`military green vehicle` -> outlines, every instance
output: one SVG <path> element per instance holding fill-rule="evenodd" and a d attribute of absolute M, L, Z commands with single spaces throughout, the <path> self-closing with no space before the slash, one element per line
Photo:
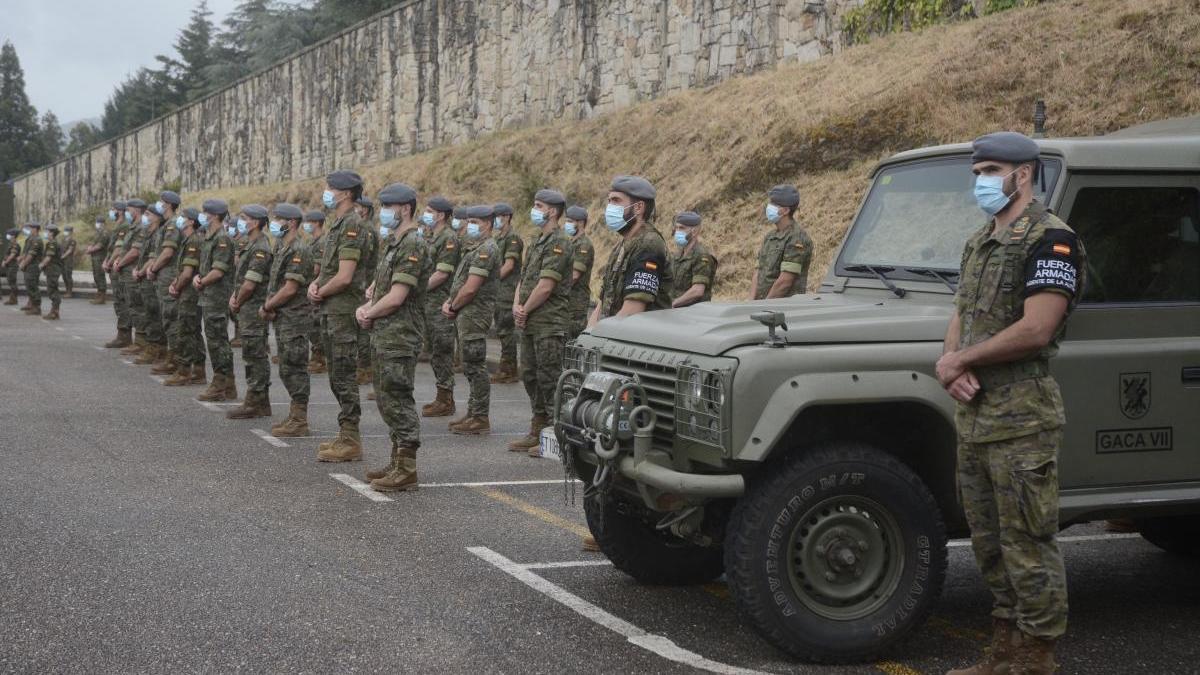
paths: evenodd
<path fill-rule="evenodd" d="M 986 221 L 973 200 L 968 143 L 906 151 L 882 162 L 824 282 L 815 293 L 768 301 L 706 304 L 603 321 L 570 347 L 557 394 L 553 437 L 569 470 L 584 480 L 586 519 L 601 548 L 617 568 L 647 584 L 703 583 L 724 574 L 740 612 L 766 640 L 797 658 L 823 663 L 872 659 L 922 623 L 941 592 L 947 564 L 947 538 L 968 536 L 955 485 L 954 403 L 935 379 L 965 240 Z M 1149 124 L 1101 137 L 1039 140 L 1046 174 L 1038 197 L 1077 230 L 1090 255 L 1088 284 L 1052 370 L 1063 390 L 1069 420 L 1059 461 L 1062 526 L 1100 519 L 1135 518 L 1145 539 L 1169 551 L 1197 556 L 1200 543 L 1200 117 Z"/>

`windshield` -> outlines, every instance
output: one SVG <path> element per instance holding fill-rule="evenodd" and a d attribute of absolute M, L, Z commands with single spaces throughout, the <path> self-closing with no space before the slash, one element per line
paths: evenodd
<path fill-rule="evenodd" d="M 969 156 L 920 161 L 886 168 L 878 174 L 838 260 L 837 275 L 872 276 L 869 271 L 847 271 L 846 267 L 867 266 L 887 268 L 888 276 L 903 277 L 906 269 L 928 269 L 957 272 L 966 240 L 986 222 L 986 217 L 976 204 L 973 194 L 974 179 Z M 1052 192 L 1062 166 L 1057 159 L 1044 159 L 1047 189 Z M 1046 203 L 1040 180 L 1036 186 L 1038 199 Z"/>

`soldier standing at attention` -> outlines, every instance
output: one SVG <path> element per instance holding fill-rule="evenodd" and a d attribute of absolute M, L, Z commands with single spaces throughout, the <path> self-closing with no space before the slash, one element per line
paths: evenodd
<path fill-rule="evenodd" d="M 582 206 L 574 205 L 566 210 L 563 232 L 572 239 L 574 252 L 573 257 L 573 266 L 569 300 L 570 326 L 566 341 L 572 341 L 579 336 L 587 326 L 591 297 L 590 284 L 595 255 L 593 244 L 587 236 L 588 213 Z"/>
<path fill-rule="evenodd" d="M 62 254 L 63 270 L 62 276 L 65 294 L 69 298 L 74 298 L 75 294 L 73 288 L 73 272 L 75 267 L 78 243 L 74 237 L 74 231 L 73 226 L 68 225 L 63 228 Z"/>
<path fill-rule="evenodd" d="M 384 467 L 366 472 L 372 488 L 381 491 L 405 491 L 418 489 L 416 454 L 420 444 L 420 422 L 415 408 L 414 387 L 416 359 L 421 347 L 425 294 L 432 266 L 415 214 L 417 194 L 410 186 L 394 182 L 378 194 L 382 207 L 378 233 L 383 249 L 368 294 L 368 301 L 356 309 L 356 319 L 362 329 L 370 331 L 374 365 L 373 382 L 380 414 L 388 428 L 391 445 L 391 462 Z"/>
<path fill-rule="evenodd" d="M 115 266 L 117 261 L 124 256 L 124 241 L 132 224 L 126 202 L 117 200 L 109 212 L 109 219 L 116 223 L 110 237 L 105 261 L 101 267 L 109 276 L 110 284 L 113 290 L 113 307 L 116 318 L 117 333 L 114 339 L 105 344 L 105 348 L 125 348 L 132 344 L 132 319 L 125 287 Z"/>
<path fill-rule="evenodd" d="M 168 294 L 175 299 L 177 320 L 174 325 L 178 367 L 174 374 L 163 382 L 164 386 L 206 385 L 204 342 L 202 336 L 202 311 L 199 305 L 199 295 L 192 281 L 200 265 L 203 238 L 199 231 L 199 211 L 190 207 L 182 210 L 175 220 L 175 226 L 180 233 L 177 273 L 168 285 Z"/>
<path fill-rule="evenodd" d="M 98 293 L 88 303 L 99 305 L 105 304 L 107 293 L 107 280 L 103 267 L 105 255 L 112 235 L 106 230 L 103 218 L 97 218 L 95 222 L 95 232 L 93 241 L 85 250 L 90 257 L 93 280 Z"/>
<path fill-rule="evenodd" d="M 570 325 L 569 300 L 573 255 L 572 240 L 560 230 L 559 222 L 566 210 L 565 197 L 557 190 L 543 189 L 536 192 L 530 214 L 532 223 L 541 230 L 531 241 L 516 292 L 512 311 L 515 325 L 521 332 L 520 347 L 520 363 L 522 380 L 531 404 L 531 421 L 528 435 L 508 443 L 508 450 L 515 452 L 527 452 L 533 457 L 539 456 L 540 433 L 549 423 L 555 388 L 562 371 L 563 346 Z"/>
<path fill-rule="evenodd" d="M 363 238 L 363 256 L 360 264 L 368 280 L 375 270 L 377 264 L 380 247 L 379 235 L 373 225 L 375 208 L 372 200 L 364 195 L 355 200 L 355 210 L 364 226 L 362 232 Z M 371 332 L 366 330 L 359 330 L 356 381 L 359 385 L 370 384 L 372 380 L 372 363 Z"/>
<path fill-rule="evenodd" d="M 605 269 L 599 303 L 589 319 L 589 328 L 608 316 L 627 316 L 647 311 L 669 308 L 673 277 L 669 262 L 666 242 L 653 225 L 656 190 L 646 179 L 636 176 L 618 176 L 612 181 L 605 213 L 606 227 L 622 237 L 611 254 Z"/>
<path fill-rule="evenodd" d="M 164 375 L 172 374 L 181 365 L 176 342 L 178 313 L 176 300 L 168 291 L 178 273 L 179 251 L 182 236 L 177 225 L 177 211 L 181 201 L 179 195 L 172 191 L 163 191 L 155 207 L 162 215 L 163 220 L 158 230 L 152 257 L 147 264 L 145 274 L 153 288 L 158 304 L 163 336 L 161 353 L 151 372 Z"/>
<path fill-rule="evenodd" d="M 309 300 L 320 305 L 325 351 L 328 362 L 330 388 L 339 404 L 339 434 L 333 441 L 320 444 L 317 459 L 324 462 L 358 461 L 363 457 L 359 427 L 361 412 L 359 391 L 356 379 L 359 328 L 354 315 L 364 295 L 368 270 L 362 265 L 366 235 L 360 218 L 354 209 L 355 201 L 362 196 L 363 182 L 359 175 L 351 171 L 339 170 L 327 175 L 327 188 L 321 197 L 325 207 L 334 211 L 333 221 L 327 229 L 319 276 L 308 288 L 307 296 Z"/>
<path fill-rule="evenodd" d="M 462 345 L 463 369 L 471 388 L 466 415 L 450 423 L 449 429 L 452 433 L 464 435 L 485 435 L 490 433 L 490 381 L 488 377 L 486 361 L 486 335 L 495 317 L 496 295 L 498 291 L 500 262 L 499 248 L 490 231 L 494 222 L 494 207 L 482 205 L 469 208 L 466 212 L 467 219 L 462 255 L 456 269 L 448 300 L 442 305 L 442 312 L 448 318 L 456 321 L 457 329 Z"/>
<path fill-rule="evenodd" d="M 209 359 L 212 365 L 213 377 L 207 389 L 197 396 L 197 400 L 206 401 L 237 400 L 237 392 L 233 369 L 233 358 L 228 329 L 228 302 L 231 290 L 231 279 L 234 269 L 234 244 L 225 230 L 222 219 L 228 212 L 227 202 L 217 199 L 203 201 L 198 220 L 202 232 L 199 267 L 192 279 L 193 288 L 198 292 Z"/>
<path fill-rule="evenodd" d="M 247 244 L 245 236 L 238 231 L 236 221 L 232 214 L 228 214 L 224 222 L 225 231 L 233 244 L 234 249 L 233 270 L 237 269 L 240 261 L 240 257 Z M 229 317 L 232 324 L 234 337 L 230 342 L 231 349 L 241 349 L 243 345 L 238 314 L 230 312 Z"/>
<path fill-rule="evenodd" d="M 500 258 L 498 296 L 495 305 L 495 324 L 496 336 L 501 346 L 501 357 L 498 369 L 490 381 L 495 384 L 512 383 L 519 381 L 517 366 L 517 339 L 515 335 L 512 308 L 516 287 L 521 275 L 523 252 L 523 242 L 512 226 L 513 209 L 508 204 L 500 203 L 493 207 L 494 220 L 492 224 Z"/>
<path fill-rule="evenodd" d="M 272 248 L 266 232 L 269 216 L 267 209 L 262 205 L 250 204 L 243 207 L 237 221 L 238 232 L 244 237 L 246 244 L 239 261 L 228 303 L 229 312 L 238 317 L 243 343 L 242 351 L 246 380 L 246 393 L 241 405 L 227 412 L 227 419 L 246 419 L 271 416 L 271 405 L 269 399 L 270 375 L 270 356 L 268 342 L 268 323 L 260 311 L 267 297 L 272 263 Z"/>
<path fill-rule="evenodd" d="M 19 231 L 11 227 L 6 233 L 3 245 L 3 253 L 0 253 L 0 272 L 8 282 L 9 288 L 9 297 L 5 300 L 4 305 L 17 305 L 17 273 L 18 269 L 17 260 L 19 256 L 19 248 L 16 238 Z"/>
<path fill-rule="evenodd" d="M 134 363 L 140 365 L 157 363 L 166 352 L 166 340 L 157 293 L 157 284 L 150 278 L 149 271 L 155 260 L 156 252 L 161 247 L 161 237 L 166 228 L 163 225 L 164 219 L 160 209 L 161 201 L 147 208 L 143 215 L 143 220 L 147 223 L 145 241 L 138 258 L 133 274 L 138 291 L 141 295 L 145 318 L 146 345 Z"/>
<path fill-rule="evenodd" d="M 711 300 L 713 283 L 716 276 L 717 260 L 700 241 L 701 225 L 701 218 L 696 212 L 686 211 L 676 216 L 675 221 L 674 242 L 678 250 L 672 262 L 674 282 L 672 307 L 677 308 Z"/>
<path fill-rule="evenodd" d="M 139 353 L 147 346 L 146 335 L 146 317 L 143 297 L 134 274 L 137 263 L 146 244 L 146 231 L 149 226 L 149 218 L 145 216 L 146 204 L 143 200 L 134 198 L 126 201 L 126 215 L 131 224 L 121 246 L 122 253 L 113 265 L 113 269 L 118 273 L 121 284 L 124 289 L 134 335 L 133 344 L 121 350 L 121 354 L 133 356 Z"/>
<path fill-rule="evenodd" d="M 290 397 L 289 415 L 285 420 L 272 426 L 271 435 L 278 437 L 308 436 L 307 408 L 310 395 L 310 377 L 307 369 L 309 357 L 309 335 L 311 330 L 313 309 L 304 292 L 315 277 L 314 264 L 310 250 L 300 237 L 301 225 L 304 215 L 298 206 L 280 202 L 274 208 L 269 228 L 277 243 L 270 274 L 269 295 L 260 310 L 260 317 L 266 321 L 273 321 L 276 339 L 276 350 L 279 355 L 279 375 Z"/>
<path fill-rule="evenodd" d="M 41 262 L 44 256 L 45 242 L 41 234 L 41 225 L 36 222 L 29 222 L 23 230 L 25 239 L 19 264 L 19 268 L 23 273 L 27 296 L 27 302 L 22 311 L 26 314 L 41 316 L 41 299 L 40 284 Z"/>
<path fill-rule="evenodd" d="M 800 198 L 798 189 L 791 185 L 779 185 L 769 191 L 765 214 L 767 222 L 775 227 L 766 235 L 760 248 L 756 269 L 751 286 L 751 300 L 780 298 L 805 293 L 807 279 L 812 253 L 812 243 L 806 232 L 794 219 Z"/>
<path fill-rule="evenodd" d="M 58 283 L 62 275 L 62 244 L 59 238 L 59 228 L 52 222 L 47 228 L 43 257 L 39 264 L 39 268 L 45 276 L 47 292 L 51 302 L 51 310 L 41 318 L 47 320 L 59 320 L 61 300 Z"/>
<path fill-rule="evenodd" d="M 323 256 L 324 242 L 324 213 L 319 210 L 310 210 L 304 214 L 303 230 L 310 238 L 308 247 L 313 264 L 313 279 L 319 274 L 320 262 Z M 322 374 L 327 372 L 327 367 L 321 328 L 322 317 L 317 304 L 310 303 L 312 320 L 308 335 L 311 353 L 308 364 L 308 373 L 313 374 Z"/>
<path fill-rule="evenodd" d="M 457 411 L 454 396 L 454 355 L 457 338 L 455 322 L 442 314 L 441 307 L 449 297 L 449 291 L 461 254 L 459 239 L 452 223 L 453 206 L 446 198 L 438 196 L 429 200 L 421 219 L 424 226 L 431 229 L 432 235 L 427 241 L 434 268 L 428 280 L 424 301 L 424 331 L 430 345 L 430 364 L 435 377 L 437 391 L 435 400 L 422 408 L 421 415 L 425 417 L 452 416 Z"/>
<path fill-rule="evenodd" d="M 1069 316 L 1085 283 L 1086 253 L 1073 231 L 1035 199 L 1033 185 L 1040 168 L 1038 144 L 1019 133 L 999 132 L 975 139 L 972 156 L 976 201 L 990 219 L 965 245 L 955 306 L 936 371 L 938 379 L 957 402 L 958 483 L 977 564 L 993 595 L 993 645 L 981 662 L 967 669 L 950 671 L 951 675 L 980 675 L 990 673 L 1048 674 L 1055 672 L 1054 644 L 1065 633 L 1068 611 L 1065 572 L 1057 541 L 1059 496 L 1057 458 L 1066 417 L 1059 387 L 1049 373 L 1049 360 L 1056 355 Z"/>

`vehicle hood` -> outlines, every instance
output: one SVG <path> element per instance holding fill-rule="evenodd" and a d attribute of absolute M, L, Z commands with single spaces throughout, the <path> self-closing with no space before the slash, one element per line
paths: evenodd
<path fill-rule="evenodd" d="M 648 312 L 626 317 L 606 318 L 589 331 L 597 337 L 715 356 L 737 347 L 765 343 L 768 333 L 764 325 L 750 318 L 751 314 L 766 310 L 784 312 L 788 331 L 777 330 L 792 344 L 942 341 L 953 306 L 942 296 L 937 304 L 924 303 L 911 298 L 882 300 L 876 297 L 861 297 L 833 293 L 818 295 L 804 295 L 775 300 L 729 303 L 708 302 L 686 308 Z"/>

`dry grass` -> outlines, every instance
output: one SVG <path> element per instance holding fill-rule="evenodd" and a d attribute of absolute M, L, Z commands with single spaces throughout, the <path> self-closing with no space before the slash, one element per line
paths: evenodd
<path fill-rule="evenodd" d="M 595 224 L 611 176 L 633 172 L 649 177 L 659 190 L 660 229 L 665 232 L 672 213 L 694 207 L 706 217 L 705 239 L 721 261 L 716 293 L 721 299 L 745 295 L 759 242 L 766 229 L 760 212 L 769 186 L 794 181 L 802 191 L 801 217 L 817 245 L 811 281 L 820 280 L 859 203 L 873 164 L 893 152 L 916 146 L 966 140 L 997 128 L 1029 129 L 1034 100 L 1044 97 L 1050 113 L 1049 132 L 1058 136 L 1100 134 L 1141 122 L 1200 112 L 1200 0 L 1061 0 L 1035 8 L 1002 13 L 983 19 L 886 37 L 815 63 L 794 65 L 647 103 L 595 119 L 497 133 L 472 142 L 360 168 L 372 193 L 387 182 L 406 181 L 425 194 L 442 193 L 458 201 L 508 200 L 523 213 L 538 186 L 554 186 L 590 208 Z M 218 194 L 234 204 L 283 200 L 317 204 L 323 181 L 316 179 L 285 184 L 238 187 L 184 195 L 189 205 Z M 604 259 L 616 238 L 594 225 L 590 231 Z M 532 233 L 527 216 L 518 216 L 518 228 Z"/>

